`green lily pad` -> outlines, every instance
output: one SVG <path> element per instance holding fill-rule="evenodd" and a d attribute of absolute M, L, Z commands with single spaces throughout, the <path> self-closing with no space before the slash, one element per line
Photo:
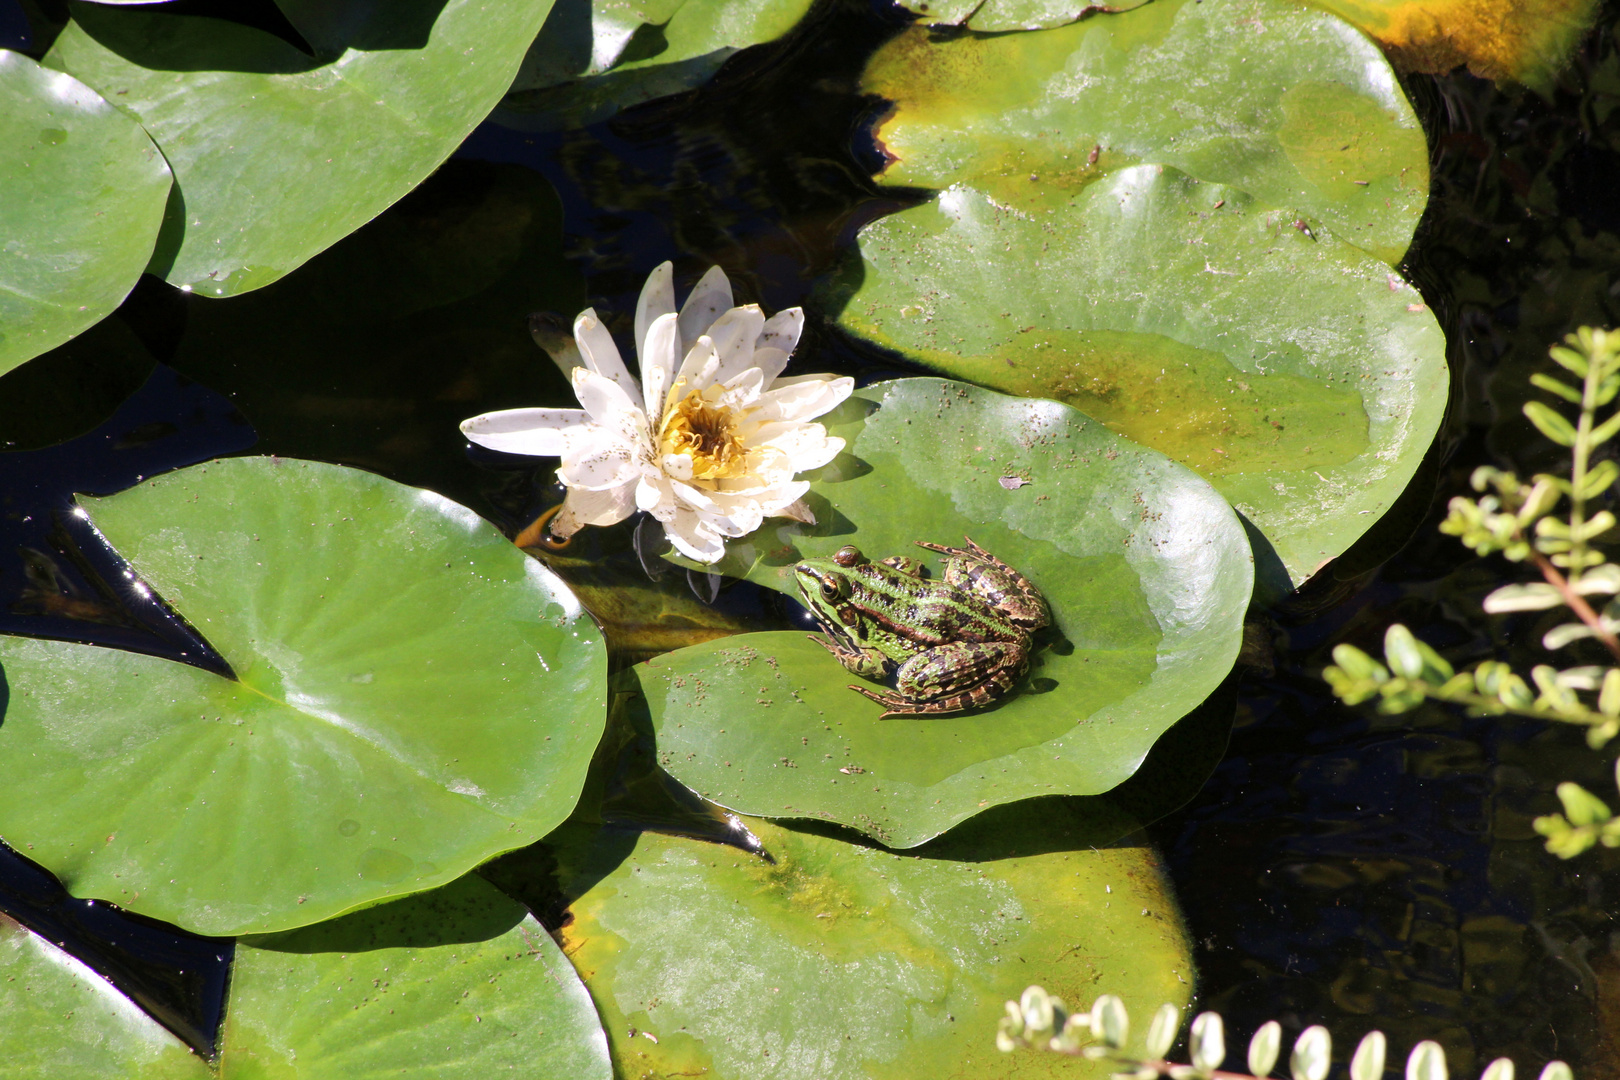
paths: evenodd
<path fill-rule="evenodd" d="M 1032 213 L 1006 208 L 985 192 L 954 186 L 926 204 L 874 222 L 857 237 L 863 263 L 831 288 L 842 326 L 934 367 L 1008 392 L 1052 396 L 1202 473 L 1261 534 L 1258 594 L 1269 599 L 1289 590 L 1347 548 L 1396 500 L 1420 463 L 1444 413 L 1448 377 L 1442 332 L 1417 292 L 1376 259 L 1328 234 L 1307 235 L 1284 214 L 1232 188 L 1198 181 L 1165 166 L 1143 165 L 1101 178 L 1075 194 L 1071 203 Z"/>
<path fill-rule="evenodd" d="M 1330 231 L 1395 266 L 1404 254 L 1428 198 L 1428 155 L 1423 132 L 1392 71 L 1375 45 L 1333 16 L 1279 0 L 1159 0 L 1119 14 L 1103 14 L 1054 30 L 934 40 L 921 26 L 899 36 L 873 56 L 862 86 L 895 102 L 877 135 L 895 160 L 880 176 L 888 182 L 941 188 L 964 182 L 1004 206 L 1035 214 L 1067 205 L 1078 190 L 1112 173 L 1144 162 L 1171 166 L 1193 177 L 1237 188 L 1318 232 Z"/>
<path fill-rule="evenodd" d="M 573 918 L 558 934 L 597 1004 L 619 1076 L 710 1076 L 718 1080 L 873 1080 L 935 1076 L 1104 1077 L 1107 1066 L 1043 1053 L 1001 1054 L 992 1040 L 1005 1003 L 1036 982 L 1082 1009 L 1101 993 L 1118 993 L 1139 1018 L 1167 1000 L 1185 1006 L 1191 991 L 1189 945 L 1152 851 L 1139 846 L 1067 852 L 1055 835 L 1043 849 L 1008 858 L 998 844 L 937 859 L 902 855 L 749 820 L 773 861 L 690 839 L 569 825 L 546 842 L 556 870 L 534 856 L 530 886 L 559 890 Z M 503 883 L 524 877 L 515 856 L 492 869 Z M 1029 819 L 1024 828 L 1040 834 L 1039 819 Z M 1130 1045 L 1140 1052 L 1141 1028 Z"/>
<path fill-rule="evenodd" d="M 503 94 L 551 3 L 493 4 L 469 0 L 411 0 L 388 5 L 346 4 L 321 14 L 320 5 L 288 4 L 288 11 L 320 54 L 312 58 L 268 32 L 225 21 L 164 11 L 74 4 L 74 19 L 57 39 L 45 61 L 110 94 L 149 131 L 175 171 L 176 185 L 151 268 L 173 284 L 211 296 L 235 295 L 270 283 L 359 226 L 418 184 L 453 151 Z"/>
<path fill-rule="evenodd" d="M 557 3 L 525 57 L 498 114 L 502 123 L 525 130 L 551 130 L 598 122 L 631 105 L 692 89 L 708 80 L 732 55 L 744 48 L 776 39 L 792 29 L 811 7 L 811 0 L 624 0 L 586 0 Z"/>
<path fill-rule="evenodd" d="M 152 254 L 171 184 L 170 168 L 142 127 L 75 78 L 44 68 L 26 56 L 0 48 L 0 143 L 8 148 L 0 163 L 0 236 L 4 236 L 6 256 L 0 264 L 0 374 L 72 338 L 110 313 L 130 291 Z"/>
<path fill-rule="evenodd" d="M 6 1021 L 0 1028 L 0 1056 L 5 1062 L 5 1075 L 12 1080 L 56 1080 L 69 1075 L 77 1080 L 125 1080 L 135 1075 L 144 1080 L 203 1080 L 212 1075 L 184 1043 L 157 1024 L 95 972 L 58 947 L 33 934 L 4 914 L 0 916 L 0 1014 Z"/>
<path fill-rule="evenodd" d="M 153 588 L 208 639 L 236 671 L 236 682 L 182 663 L 65 642 L 0 638 L 0 659 L 11 695 L 0 731 L 0 837 L 55 873 L 74 895 L 102 898 L 208 935 L 284 930 L 450 881 L 498 852 L 520 847 L 549 832 L 572 810 L 605 719 L 605 653 L 599 633 L 561 582 L 466 509 L 436 495 L 342 467 L 278 458 L 226 459 L 172 473 L 110 498 L 82 500 L 93 521 L 135 568 L 138 589 Z"/>
<path fill-rule="evenodd" d="M 809 477 L 817 525 L 774 522 L 730 547 L 717 569 L 798 596 L 791 568 L 800 557 L 824 557 L 852 542 L 874 560 L 893 555 L 924 555 L 914 540 L 959 545 L 964 534 L 1029 577 L 1052 608 L 1050 642 L 1036 649 L 1028 679 L 1014 694 L 979 714 L 878 719 L 883 708 L 847 688 L 859 681 L 802 632 L 741 635 L 675 651 L 634 668 L 657 735 L 659 763 L 683 783 L 719 804 L 750 815 L 825 819 L 854 827 L 894 847 L 914 847 L 988 807 L 1040 795 L 1101 793 L 1130 777 L 1159 736 L 1221 684 L 1237 653 L 1254 573 L 1243 529 L 1227 503 L 1197 475 L 1058 403 L 1014 398 L 940 379 L 909 379 L 869 386 L 823 421 L 848 444 L 843 455 Z"/>
<path fill-rule="evenodd" d="M 588 994 L 554 940 L 523 906 L 471 875 L 437 890 L 292 932 L 247 938 L 237 947 L 223 1041 L 222 1071 L 226 1076 L 290 1075 L 317 1080 L 389 1075 L 420 1075 L 477 1080 L 500 1074 L 609 1080 L 608 1044 Z"/>
<path fill-rule="evenodd" d="M 300 930 L 245 939 L 236 948 L 218 1071 L 232 1077 L 296 1075 L 309 1080 L 417 1072 L 426 1068 L 446 1080 L 482 1080 L 497 1070 L 589 1080 L 611 1076 L 606 1041 L 589 996 L 555 942 L 523 907 L 478 878 L 464 878 L 445 887 Z M 45 1080 L 72 1075 L 77 1080 L 207 1080 L 217 1073 L 94 973 L 60 950 L 0 914 L 0 1013 L 7 1017 L 0 1039 L 9 1079 Z"/>

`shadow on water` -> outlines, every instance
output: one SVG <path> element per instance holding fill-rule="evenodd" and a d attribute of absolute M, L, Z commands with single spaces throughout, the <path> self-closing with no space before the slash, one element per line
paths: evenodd
<path fill-rule="evenodd" d="M 172 926 L 126 912 L 102 902 L 71 898 L 50 873 L 0 842 L 0 911 L 87 964 L 203 1057 L 213 1057 L 223 1013 L 225 993 L 234 946 L 231 939 L 195 936 Z"/>

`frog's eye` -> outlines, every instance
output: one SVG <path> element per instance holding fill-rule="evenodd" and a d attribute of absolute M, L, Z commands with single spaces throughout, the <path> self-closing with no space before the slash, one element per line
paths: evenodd
<path fill-rule="evenodd" d="M 848 596 L 848 589 L 847 582 L 840 578 L 836 579 L 824 578 L 820 584 L 820 592 L 823 599 L 831 603 Z"/>
<path fill-rule="evenodd" d="M 852 545 L 845 545 L 834 554 L 833 561 L 841 567 L 852 567 L 863 562 L 864 558 L 859 549 Z"/>

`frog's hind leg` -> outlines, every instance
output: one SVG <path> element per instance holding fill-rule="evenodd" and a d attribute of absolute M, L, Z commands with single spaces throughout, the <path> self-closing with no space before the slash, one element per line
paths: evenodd
<path fill-rule="evenodd" d="M 947 583 L 984 599 L 1017 624 L 1033 632 L 1049 624 L 1050 614 L 1044 596 L 1021 574 L 965 536 L 966 550 L 914 540 L 918 546 L 947 555 L 944 578 Z"/>
<path fill-rule="evenodd" d="M 847 688 L 857 691 L 886 708 L 879 719 L 907 716 L 944 716 L 987 706 L 1005 696 L 1024 672 L 1019 668 L 1003 668 L 993 672 L 984 680 L 958 693 L 932 701 L 919 701 L 892 693 L 880 693 L 852 684 Z"/>

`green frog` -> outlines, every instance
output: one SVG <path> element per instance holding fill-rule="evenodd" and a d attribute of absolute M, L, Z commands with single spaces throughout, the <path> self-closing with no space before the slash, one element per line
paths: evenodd
<path fill-rule="evenodd" d="M 809 635 L 853 673 L 872 681 L 894 680 L 894 692 L 879 692 L 851 684 L 851 688 L 886 707 L 882 717 L 950 714 L 986 705 L 1005 695 L 1028 668 L 1034 633 L 1049 623 L 1048 606 L 1039 591 L 1019 573 L 965 537 L 965 550 L 916 540 L 917 546 L 946 555 L 942 580 L 927 579 L 918 560 L 897 555 L 873 564 L 854 546 L 844 546 L 829 558 L 806 559 L 794 567 L 799 590 L 825 633 Z"/>

